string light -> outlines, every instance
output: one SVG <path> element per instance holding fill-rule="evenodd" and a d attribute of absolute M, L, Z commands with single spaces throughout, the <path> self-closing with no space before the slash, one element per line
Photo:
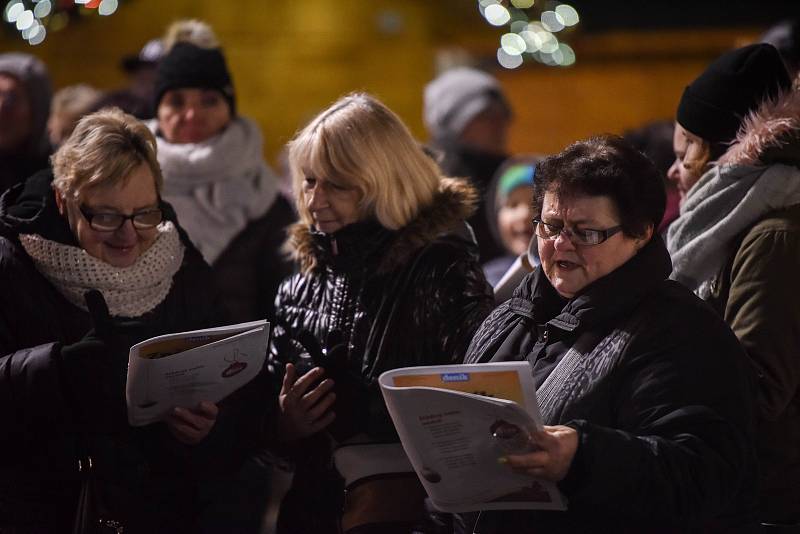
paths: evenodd
<path fill-rule="evenodd" d="M 40 44 L 44 41 L 49 31 L 59 31 L 66 27 L 71 19 L 76 19 L 88 16 L 110 16 L 118 10 L 121 0 L 8 0 L 3 11 L 3 20 L 20 32 L 20 36 L 33 46 Z"/>
<path fill-rule="evenodd" d="M 568 67 L 576 63 L 576 55 L 574 49 L 558 38 L 555 34 L 567 33 L 580 22 L 580 16 L 573 6 L 555 1 L 541 2 L 547 6 L 536 6 L 536 0 L 478 0 L 478 10 L 488 23 L 498 27 L 508 25 L 509 31 L 500 36 L 500 46 L 497 51 L 497 61 L 503 68 L 514 69 L 522 65 L 525 59 L 531 59 L 548 66 Z M 530 16 L 526 10 L 533 8 Z"/>

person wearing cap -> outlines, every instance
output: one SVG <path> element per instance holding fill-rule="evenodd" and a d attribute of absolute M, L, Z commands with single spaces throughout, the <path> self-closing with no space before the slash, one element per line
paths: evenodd
<path fill-rule="evenodd" d="M 792 83 L 776 49 L 769 44 L 755 44 L 727 52 L 710 64 L 700 76 L 687 86 L 678 105 L 674 145 L 676 160 L 669 173 L 682 195 L 681 215 L 668 229 L 668 245 L 674 268 L 672 277 L 690 288 L 715 308 L 737 335 L 758 374 L 758 435 L 757 450 L 760 462 L 761 519 L 766 523 L 788 524 L 800 532 L 800 359 L 797 352 L 800 345 L 800 224 L 800 94 Z"/>
<path fill-rule="evenodd" d="M 469 178 L 484 200 L 491 189 L 490 183 L 498 169 L 508 156 L 507 144 L 508 132 L 512 117 L 511 107 L 498 81 L 488 73 L 472 68 L 460 67 L 445 71 L 424 88 L 424 123 L 430 135 L 430 143 L 433 149 L 441 153 L 440 165 L 446 175 Z M 481 261 L 485 262 L 504 254 L 504 250 L 494 239 L 488 223 L 486 206 L 481 202 L 477 211 L 468 221 L 472 228 L 479 246 Z"/>
<path fill-rule="evenodd" d="M 117 107 L 141 120 L 148 120 L 154 118 L 153 101 L 153 93 L 156 68 L 164 51 L 164 46 L 161 39 L 152 39 L 145 44 L 138 54 L 130 55 L 123 57 L 120 63 L 120 67 L 126 74 L 129 80 L 128 86 L 108 93 L 98 99 L 92 109 L 96 111 L 108 107 Z"/>
<path fill-rule="evenodd" d="M 535 249 L 535 239 L 533 229 L 533 186 L 536 164 L 539 158 L 531 157 L 518 157 L 510 160 L 500 168 L 492 183 L 492 187 L 487 198 L 487 211 L 490 215 L 489 225 L 494 237 L 503 247 L 506 254 L 484 264 L 483 269 L 489 283 L 494 287 L 519 257 L 523 256 L 527 258 L 528 252 L 531 248 Z M 530 268 L 538 266 L 538 257 L 534 254 L 534 261 Z"/>
<path fill-rule="evenodd" d="M 161 60 L 156 71 L 155 96 L 156 118 L 147 124 L 157 136 L 159 161 L 165 176 L 163 198 L 174 206 L 182 225 L 214 271 L 225 304 L 234 320 L 239 321 L 273 318 L 273 303 L 279 282 L 291 273 L 291 264 L 280 251 L 285 238 L 285 228 L 295 219 L 291 206 L 279 193 L 278 179 L 264 161 L 262 133 L 255 122 L 238 114 L 234 86 L 223 52 L 210 28 L 200 21 L 180 21 L 174 25 L 164 42 L 173 43 Z M 203 29 L 202 40 L 194 40 L 195 32 L 183 32 L 186 27 Z"/>
<path fill-rule="evenodd" d="M 35 172 L 48 166 L 48 159 L 51 149 L 46 129 L 52 95 L 51 83 L 45 65 L 35 57 L 24 53 L 0 53 L 0 194 L 12 186 L 23 181 Z"/>

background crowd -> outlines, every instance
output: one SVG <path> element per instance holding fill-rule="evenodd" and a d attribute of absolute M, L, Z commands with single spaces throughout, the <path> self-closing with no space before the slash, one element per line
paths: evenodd
<path fill-rule="evenodd" d="M 52 90 L 45 64 L 27 53 L 0 55 L 0 533 L 81 532 L 247 532 L 317 533 L 416 532 L 800 532 L 800 99 L 796 79 L 800 57 L 796 25 L 782 26 L 759 43 L 726 51 L 686 85 L 673 121 L 654 123 L 619 136 L 603 134 L 572 143 L 557 154 L 509 154 L 508 131 L 516 115 L 499 81 L 486 71 L 464 66 L 445 71 L 425 86 L 423 115 L 429 142 L 417 141 L 401 118 L 370 93 L 345 94 L 301 127 L 284 151 L 286 168 L 276 173 L 265 161 L 261 128 L 238 109 L 236 85 L 222 44 L 207 23 L 184 19 L 123 63 L 131 87 L 108 94 L 84 84 Z M 445 514 L 433 509 L 403 450 L 376 383 L 380 373 L 400 366 L 528 360 L 546 427 L 530 436 L 530 451 L 500 458 L 510 469 L 556 482 L 569 503 L 567 511 Z M 265 318 L 273 325 L 267 365 L 255 380 L 221 402 L 174 408 L 158 423 L 135 429 L 126 424 L 124 392 L 128 347 L 154 335 Z M 85 492 L 89 476 L 98 484 L 90 507 Z"/>

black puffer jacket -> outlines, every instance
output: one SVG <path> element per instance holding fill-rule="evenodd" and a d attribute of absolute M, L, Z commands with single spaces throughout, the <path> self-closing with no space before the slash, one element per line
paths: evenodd
<path fill-rule="evenodd" d="M 386 411 L 377 384 L 379 373 L 396 367 L 460 362 L 476 328 L 492 308 L 492 294 L 478 262 L 477 250 L 464 220 L 471 212 L 476 199 L 473 189 L 462 181 L 446 179 L 431 205 L 423 209 L 417 218 L 399 231 L 388 231 L 372 220 L 354 224 L 330 235 L 316 233 L 306 226 L 296 225 L 291 233 L 296 254 L 303 271 L 282 283 L 276 301 L 277 322 L 274 361 L 278 366 L 289 360 L 298 363 L 297 354 L 286 349 L 288 339 L 303 341 L 303 331 L 307 332 L 323 347 L 334 337 L 347 347 L 347 381 L 350 391 L 359 390 L 350 413 L 337 412 L 334 434 L 341 440 L 362 432 L 377 441 L 397 441 L 396 434 Z M 341 506 L 335 503 L 338 481 L 326 488 L 302 481 L 330 478 L 329 451 L 323 447 L 304 463 L 296 475 L 295 487 L 304 494 L 296 500 L 317 499 L 312 511 L 303 503 L 303 515 L 295 521 L 312 521 L 293 530 L 300 532 L 322 532 L 333 525 Z"/>
<path fill-rule="evenodd" d="M 68 388 L 60 347 L 80 340 L 92 327 L 89 315 L 66 300 L 38 271 L 18 241 L 18 234 L 35 233 L 66 244 L 76 244 L 66 221 L 57 213 L 51 186 L 52 174 L 48 171 L 32 177 L 0 198 L 0 426 L 0 527 L 15 526 L 15 532 L 69 532 L 76 507 L 79 482 L 76 441 L 79 427 L 75 411 L 76 397 L 85 393 Z M 112 518 L 124 521 L 126 532 L 197 532 L 196 518 L 220 503 L 219 493 L 248 457 L 258 452 L 266 402 L 263 376 L 222 402 L 216 425 L 204 442 L 192 447 L 176 442 L 161 423 L 133 429 L 126 425 L 124 412 L 111 427 L 94 419 L 79 424 L 93 459 Z M 225 324 L 225 318 L 219 315 L 210 270 L 183 234 L 184 261 L 164 302 L 140 318 L 145 336 Z M 127 352 L 109 355 L 112 367 L 124 373 L 128 357 Z M 162 205 L 169 219 L 175 219 L 168 205 Z"/>
<path fill-rule="evenodd" d="M 672 267 L 661 237 L 655 236 L 640 252 L 620 268 L 593 283 L 570 301 L 559 297 L 540 267 L 525 278 L 510 300 L 499 306 L 480 328 L 471 345 L 466 361 L 478 362 L 528 359 L 530 363 L 545 424 L 566 424 L 579 430 L 579 447 L 568 474 L 559 486 L 569 501 L 567 512 L 484 512 L 476 530 L 482 534 L 498 532 L 744 532 L 754 524 L 755 510 L 754 414 L 753 410 L 754 378 L 735 336 L 711 309 L 678 283 L 666 280 Z M 575 367 L 568 368 L 570 350 L 577 356 Z M 546 381 L 551 375 L 562 379 Z"/>

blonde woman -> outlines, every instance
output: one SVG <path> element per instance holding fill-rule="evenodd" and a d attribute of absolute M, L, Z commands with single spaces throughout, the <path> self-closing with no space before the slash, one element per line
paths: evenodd
<path fill-rule="evenodd" d="M 53 158 L 53 169 L 36 174 L 0 197 L 0 428 L 0 532 L 70 532 L 75 516 L 81 477 L 76 466 L 89 455 L 103 508 L 102 519 L 122 524 L 126 532 L 197 532 L 200 515 L 216 497 L 199 498 L 199 488 L 223 483 L 239 466 L 248 452 L 242 432 L 257 425 L 230 425 L 245 416 L 247 390 L 217 406 L 207 401 L 193 408 L 174 409 L 165 422 L 135 429 L 128 427 L 125 412 L 125 376 L 129 346 L 157 334 L 201 328 L 222 323 L 208 267 L 180 229 L 169 206 L 161 201 L 162 176 L 156 157 L 156 140 L 144 124 L 118 110 L 105 110 L 84 117 Z"/>
<path fill-rule="evenodd" d="M 424 492 L 403 453 L 375 382 L 384 370 L 405 366 L 460 362 L 472 334 L 492 307 L 492 294 L 479 266 L 476 245 L 465 220 L 473 211 L 477 198 L 474 190 L 462 181 L 443 177 L 438 167 L 420 148 L 398 116 L 366 93 L 343 97 L 311 121 L 291 142 L 289 155 L 300 222 L 290 229 L 289 247 L 301 271 L 283 282 L 276 298 L 277 324 L 273 359 L 278 366 L 285 364 L 284 388 L 279 399 L 285 416 L 282 427 L 284 439 L 307 438 L 299 443 L 313 450 L 298 467 L 294 488 L 285 501 L 280 526 L 284 532 L 337 532 L 345 485 L 348 490 L 340 525 L 345 532 L 408 532 L 413 527 L 425 532 Z M 338 475 L 328 468 L 333 448 Z"/>

